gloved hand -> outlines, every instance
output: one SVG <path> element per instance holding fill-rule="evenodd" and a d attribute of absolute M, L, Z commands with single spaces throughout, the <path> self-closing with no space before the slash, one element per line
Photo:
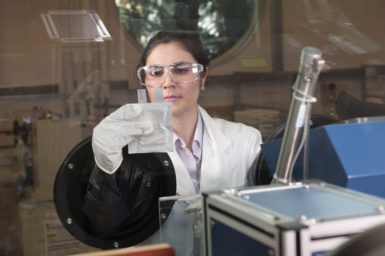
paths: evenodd
<path fill-rule="evenodd" d="M 121 107 L 101 121 L 93 130 L 92 145 L 95 161 L 98 167 L 105 172 L 111 174 L 115 172 L 119 167 L 123 159 L 122 152 L 122 148 L 131 142 L 137 135 L 147 135 L 153 132 L 153 126 L 151 121 L 140 121 L 136 118 L 142 113 L 142 107 L 138 104 L 126 104 Z"/>

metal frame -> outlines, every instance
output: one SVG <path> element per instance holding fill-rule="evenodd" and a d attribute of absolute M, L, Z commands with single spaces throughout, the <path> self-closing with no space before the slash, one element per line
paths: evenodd
<path fill-rule="evenodd" d="M 385 200 L 372 196 L 340 187 L 324 183 L 311 183 L 296 183 L 290 186 L 262 186 L 253 188 L 237 190 L 235 189 L 212 193 L 203 194 L 204 204 L 205 232 L 205 251 L 207 256 L 212 256 L 212 237 L 211 228 L 215 221 L 220 222 L 237 231 L 269 247 L 274 250 L 277 256 L 306 255 L 310 255 L 317 252 L 333 250 L 348 240 L 354 235 L 381 224 L 385 222 L 385 216 L 384 212 Z M 297 188 L 305 188 L 315 187 L 339 195 L 357 200 L 361 200 L 373 205 L 373 212 L 368 212 L 367 215 L 355 215 L 341 218 L 298 219 L 294 219 L 272 211 L 248 201 L 248 195 L 269 191 L 274 191 Z"/>

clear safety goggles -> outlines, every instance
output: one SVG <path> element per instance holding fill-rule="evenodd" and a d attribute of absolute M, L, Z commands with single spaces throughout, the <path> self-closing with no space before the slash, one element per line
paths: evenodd
<path fill-rule="evenodd" d="M 174 63 L 168 66 L 160 65 L 151 65 L 140 67 L 137 71 L 137 75 L 141 84 L 146 86 L 155 87 L 161 87 L 166 79 L 166 74 L 168 74 L 175 83 L 181 84 L 185 84 L 193 82 L 200 78 L 205 69 L 203 65 L 196 63 L 188 63 L 183 62 L 179 63 Z M 168 70 L 168 72 L 165 71 Z"/>

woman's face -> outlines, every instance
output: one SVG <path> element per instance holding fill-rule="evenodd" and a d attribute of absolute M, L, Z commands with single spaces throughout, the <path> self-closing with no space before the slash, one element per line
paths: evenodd
<path fill-rule="evenodd" d="M 166 102 L 172 102 L 172 113 L 174 118 L 182 115 L 191 113 L 197 110 L 198 100 L 200 90 L 204 90 L 204 85 L 207 72 L 204 77 L 192 82 L 185 84 L 175 83 L 167 72 L 165 80 L 162 85 L 163 91 L 163 100 Z M 150 53 L 147 59 L 146 65 L 153 65 L 157 64 L 165 66 L 179 62 L 197 63 L 197 62 L 190 52 L 185 50 L 179 42 L 171 42 L 169 43 L 157 45 Z M 155 101 L 155 88 L 147 86 L 147 90 L 152 103 Z"/>

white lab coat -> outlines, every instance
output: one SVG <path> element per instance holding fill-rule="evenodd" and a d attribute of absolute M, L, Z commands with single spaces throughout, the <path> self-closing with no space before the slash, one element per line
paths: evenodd
<path fill-rule="evenodd" d="M 211 118 L 203 108 L 198 107 L 204 124 L 202 155 L 201 174 L 200 187 L 202 191 L 208 191 L 222 189 L 244 185 L 246 180 L 246 176 L 249 169 L 255 168 L 255 160 L 261 149 L 260 145 L 262 141 L 260 132 L 255 128 L 239 123 L 230 122 L 222 119 Z M 175 203 L 171 212 L 166 221 L 161 228 L 161 232 L 157 232 L 144 243 L 145 244 L 164 242 L 169 243 L 174 249 L 177 255 L 201 255 L 200 237 L 196 242 L 193 228 L 197 223 L 201 217 L 199 204 L 194 206 L 196 213 L 186 213 L 185 210 L 190 203 L 188 199 L 178 199 Z M 176 151 L 169 153 L 175 170 L 177 185 L 177 194 L 188 198 L 196 193 L 193 183 L 187 170 L 183 162 Z"/>
<path fill-rule="evenodd" d="M 201 191 L 206 191 L 222 189 L 231 187 L 240 186 L 245 183 L 247 172 L 255 164 L 255 160 L 261 149 L 260 145 L 262 141 L 260 132 L 255 128 L 239 123 L 230 122 L 222 119 L 212 118 L 208 114 L 203 108 L 198 107 L 203 120 L 204 126 L 202 154 L 201 175 L 200 185 Z M 177 185 L 177 195 L 189 195 L 195 193 L 194 185 L 187 170 L 177 152 L 174 151 L 169 154 L 175 169 Z"/>

